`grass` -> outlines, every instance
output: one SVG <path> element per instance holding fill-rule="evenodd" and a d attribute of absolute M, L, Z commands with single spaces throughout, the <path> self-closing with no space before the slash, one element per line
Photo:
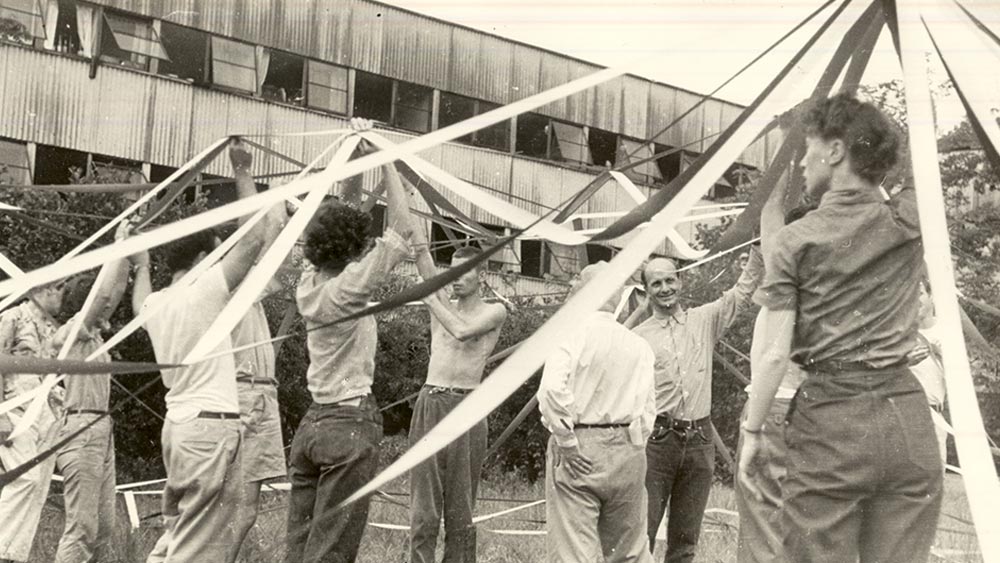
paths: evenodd
<path fill-rule="evenodd" d="M 545 535 L 506 535 L 496 532 L 506 530 L 544 531 L 545 508 L 542 504 L 482 523 L 478 536 L 478 561 L 482 563 L 541 562 L 545 560 Z M 981 562 L 975 537 L 972 533 L 971 519 L 960 478 L 950 474 L 946 481 L 946 493 L 932 560 L 959 563 Z M 244 545 L 241 560 L 247 563 L 268 563 L 282 560 L 285 530 L 285 493 L 265 490 L 262 513 Z M 545 498 L 542 482 L 531 484 L 518 475 L 489 472 L 480 487 L 480 498 L 475 511 L 477 515 L 489 514 L 514 507 L 522 503 L 489 499 L 506 499 L 528 501 Z M 706 516 L 696 563 L 717 563 L 735 561 L 737 542 L 737 518 L 715 512 Z M 123 502 L 120 502 L 112 562 L 137 563 L 144 561 L 161 531 L 156 518 L 146 522 L 137 530 L 130 529 Z M 408 562 L 408 533 L 404 530 L 390 530 L 369 526 L 365 532 L 358 561 L 362 563 Z M 54 494 L 45 508 L 30 562 L 52 562 L 63 525 L 60 496 Z M 408 509 L 393 502 L 407 504 L 407 496 L 393 494 L 390 499 L 375 497 L 371 504 L 368 522 L 403 525 L 408 524 Z M 711 493 L 709 507 L 736 511 L 732 487 L 716 483 Z M 137 498 L 139 514 L 153 514 L 159 511 L 159 496 L 143 496 Z M 392 494 L 408 492 L 408 484 L 401 478 L 385 489 Z M 663 561 L 664 546 L 659 541 L 653 561 Z M 395 450 L 400 445 L 389 443 L 388 450 Z"/>

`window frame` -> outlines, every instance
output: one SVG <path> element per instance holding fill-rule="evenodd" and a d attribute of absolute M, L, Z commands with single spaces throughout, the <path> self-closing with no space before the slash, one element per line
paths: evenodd
<path fill-rule="evenodd" d="M 548 151 L 549 159 L 572 164 L 587 166 L 593 165 L 593 158 L 591 154 L 585 126 L 563 121 L 552 119 L 550 123 L 549 147 Z M 581 160 L 567 156 L 565 152 L 572 152 L 573 149 L 578 149 L 580 158 L 585 156 L 586 160 Z M 574 136 L 578 137 L 576 139 L 570 138 Z"/>
<path fill-rule="evenodd" d="M 23 171 L 23 176 L 19 181 L 19 183 L 7 184 L 0 183 L 0 185 L 29 185 L 33 184 L 33 171 L 31 165 L 31 161 L 28 144 L 17 141 L 12 139 L 0 138 L 0 167 L 6 167 L 6 174 L 10 175 L 10 169 Z M 3 147 L 11 147 L 11 153 L 15 152 L 13 147 L 17 147 L 17 152 L 23 153 L 23 165 L 13 162 L 6 161 L 6 152 Z M 12 176 L 13 179 L 18 180 Z"/>
<path fill-rule="evenodd" d="M 307 58 L 305 66 L 305 82 L 304 86 L 305 94 L 305 107 L 347 116 L 351 107 L 351 90 L 350 69 L 342 66 Z M 312 90 L 313 86 L 333 92 L 343 92 L 343 106 L 342 110 L 315 104 Z M 344 89 L 337 88 L 334 86 L 314 81 L 313 76 L 315 72 L 313 65 L 317 65 L 317 69 L 324 67 L 329 67 L 337 72 L 343 70 L 344 84 Z"/>
<path fill-rule="evenodd" d="M 426 133 L 432 131 L 432 119 L 434 111 L 434 88 L 413 83 L 398 80 L 394 80 L 392 97 L 391 126 L 408 131 L 422 133 Z M 408 89 L 412 88 L 415 93 L 427 94 L 427 107 L 425 108 L 409 104 L 400 103 L 401 96 L 400 91 L 404 87 Z M 400 109 L 405 109 L 407 114 L 426 114 L 426 124 L 424 129 L 409 127 L 410 123 L 404 123 L 400 117 L 401 113 Z"/>
<path fill-rule="evenodd" d="M 230 91 L 251 95 L 257 94 L 259 89 L 258 82 L 256 56 L 256 45 L 217 35 L 210 34 L 209 49 L 209 66 L 210 82 L 213 87 L 218 87 Z M 236 72 L 249 72 L 250 88 L 245 88 L 243 84 L 229 83 L 220 83 L 215 68 L 220 65 L 244 70 Z M 249 54 L 252 61 L 252 67 L 238 62 L 222 59 L 217 56 L 217 52 L 225 49 L 217 49 L 217 41 L 220 47 L 223 44 L 230 44 L 241 49 L 249 49 Z"/>
<path fill-rule="evenodd" d="M 22 14 L 34 20 L 29 28 L 24 22 L 15 17 L 10 17 L 4 18 L 18 23 L 25 27 L 27 33 L 27 37 L 18 39 L 11 37 L 4 37 L 0 40 L 7 42 L 15 43 L 27 46 L 33 45 L 35 40 L 43 40 L 47 39 L 49 30 L 46 29 L 45 14 L 45 9 L 42 5 L 40 0 L 27 0 L 25 3 L 29 2 L 33 4 L 35 12 L 27 12 L 20 6 L 9 6 L 6 4 L 16 2 L 16 0 L 0 0 L 0 18 L 5 12 L 16 14 Z"/>

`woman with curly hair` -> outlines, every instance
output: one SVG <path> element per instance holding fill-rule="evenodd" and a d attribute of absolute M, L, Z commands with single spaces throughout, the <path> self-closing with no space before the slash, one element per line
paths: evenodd
<path fill-rule="evenodd" d="M 410 253 L 408 240 L 414 230 L 409 216 L 409 199 L 393 164 L 382 167 L 388 197 L 387 230 L 366 253 L 370 215 L 334 199 L 321 206 L 305 233 L 305 256 L 313 267 L 302 274 L 295 299 L 309 331 L 307 339 L 310 361 L 306 383 L 314 401 L 302 420 L 293 440 L 289 473 L 292 488 L 289 507 L 286 561 L 290 563 L 329 561 L 354 561 L 367 520 L 368 498 L 335 513 L 334 508 L 373 477 L 377 463 L 377 446 L 382 436 L 382 420 L 371 392 L 377 345 L 377 329 L 374 317 L 323 326 L 364 309 L 389 272 Z M 352 128 L 358 131 L 372 127 L 366 120 L 352 120 Z"/>

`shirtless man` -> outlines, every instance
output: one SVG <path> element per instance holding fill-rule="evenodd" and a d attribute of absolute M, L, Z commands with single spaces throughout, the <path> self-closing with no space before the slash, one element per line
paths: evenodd
<path fill-rule="evenodd" d="M 488 356 L 494 349 L 507 313 L 504 305 L 485 303 L 479 295 L 483 271 L 480 265 L 457 279 L 452 288 L 457 301 L 452 305 L 444 291 L 438 291 L 424 299 L 431 313 L 432 344 L 427 380 L 415 403 L 410 429 L 410 446 L 416 443 L 480 383 Z M 485 419 L 471 430 L 411 472 L 411 563 L 433 563 L 442 511 L 445 523 L 444 563 L 468 563 L 476 560 L 476 530 L 472 518 L 480 473 L 487 446 L 487 423 Z M 418 271 L 425 280 L 438 274 L 430 254 L 425 233 L 419 227 L 414 234 Z M 482 251 L 464 246 L 454 253 L 451 263 L 453 267 L 477 256 Z"/>

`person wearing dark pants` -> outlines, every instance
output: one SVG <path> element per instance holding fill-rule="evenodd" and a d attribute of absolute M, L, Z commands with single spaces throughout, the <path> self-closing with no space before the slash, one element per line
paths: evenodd
<path fill-rule="evenodd" d="M 479 385 L 488 359 L 496 344 L 507 313 L 503 304 L 484 302 L 480 296 L 484 273 L 481 265 L 458 277 L 451 287 L 457 302 L 452 303 L 443 289 L 424 299 L 431 314 L 431 352 L 427 380 L 415 403 L 409 437 L 412 447 L 447 415 L 462 399 Z M 434 563 L 441 518 L 445 524 L 444 563 L 473 563 L 476 559 L 476 527 L 472 520 L 479 480 L 487 444 L 487 424 L 484 420 L 429 459 L 412 470 L 410 476 L 411 502 L 410 521 L 411 563 Z M 413 237 L 414 245 L 422 247 L 417 252 L 417 269 L 424 279 L 430 279 L 438 273 L 427 245 L 426 232 L 417 228 Z M 478 256 L 481 251 L 472 247 L 461 247 L 454 252 L 450 263 L 454 267 Z"/>
<path fill-rule="evenodd" d="M 923 251 L 913 189 L 904 189 L 890 200 L 879 187 L 898 159 L 899 137 L 890 121 L 875 107 L 844 94 L 817 103 L 805 116 L 807 149 L 802 161 L 808 196 L 820 207 L 780 231 L 774 251 L 767 256 L 766 281 L 754 298 L 762 305 L 761 320 L 769 337 L 760 362 L 752 363 L 753 383 L 743 433 L 739 478 L 750 493 L 760 496 L 757 476 L 762 447 L 761 428 L 790 359 L 808 372 L 792 402 L 785 434 L 789 469 L 783 486 L 782 511 L 783 543 L 787 560 L 808 563 L 855 561 L 862 563 L 914 563 L 928 560 L 937 524 L 942 495 L 942 469 L 930 411 L 921 386 L 908 367 L 910 355 L 918 346 L 919 281 L 923 267 Z"/>
<path fill-rule="evenodd" d="M 364 309 L 393 268 L 409 254 L 408 239 L 413 231 L 409 215 L 409 199 L 392 165 L 383 166 L 388 202 L 388 227 L 369 250 L 368 232 L 371 216 L 354 207 L 332 199 L 322 204 L 306 230 L 304 256 L 313 265 L 301 274 L 295 299 L 306 326 L 310 363 L 307 373 L 307 385 L 313 400 L 293 439 L 289 472 L 291 491 L 288 516 L 286 563 L 352 562 L 356 558 L 366 521 L 369 501 L 368 497 L 339 512 L 335 508 L 374 476 L 377 465 L 377 445 L 382 436 L 381 417 L 371 393 L 378 344 L 376 320 L 371 316 L 334 324 L 338 320 Z M 371 128 L 370 122 L 355 119 L 350 124 L 355 131 Z"/>
<path fill-rule="evenodd" d="M 669 506 L 666 559 L 668 563 L 692 561 L 698 544 L 702 518 L 712 483 L 714 467 L 714 452 L 711 423 L 712 349 L 739 314 L 748 308 L 751 296 L 759 283 L 763 266 L 759 251 L 754 248 L 736 285 L 713 302 L 690 309 L 682 308 L 679 301 L 682 285 L 676 265 L 671 259 L 653 258 L 641 272 L 652 316 L 633 330 L 651 346 L 655 356 L 656 424 L 647 445 L 648 537 L 652 551 L 659 524 Z"/>

